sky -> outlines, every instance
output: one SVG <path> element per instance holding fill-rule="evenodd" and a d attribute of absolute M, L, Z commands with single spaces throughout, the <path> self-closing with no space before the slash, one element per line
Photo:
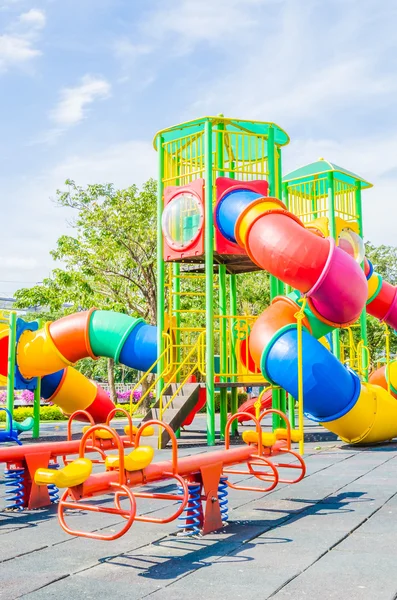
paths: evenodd
<path fill-rule="evenodd" d="M 283 173 L 322 157 L 355 172 L 375 185 L 363 194 L 365 238 L 377 244 L 397 244 L 397 1 L 389 0 L 0 0 L 0 204 L 1 212 L 0 251 L 0 295 L 12 295 L 17 288 L 33 285 L 49 275 L 54 265 L 50 253 L 60 235 L 71 232 L 68 210 L 57 207 L 53 199 L 68 177 L 81 185 L 110 181 L 120 188 L 156 175 L 156 155 L 151 142 L 156 131 L 179 122 L 210 114 L 275 122 L 288 132 L 292 141 L 283 151 Z"/>

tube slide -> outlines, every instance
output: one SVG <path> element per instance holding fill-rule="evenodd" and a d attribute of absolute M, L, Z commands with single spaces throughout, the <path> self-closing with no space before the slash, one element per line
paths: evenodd
<path fill-rule="evenodd" d="M 17 346 L 17 364 L 23 378 L 28 380 L 34 377 L 42 377 L 42 396 L 58 405 L 66 414 L 70 414 L 76 410 L 83 409 L 90 413 L 96 422 L 103 422 L 114 407 L 107 394 L 100 386 L 89 380 L 71 366 L 80 359 L 88 357 L 95 359 L 101 356 L 113 358 L 116 363 L 120 362 L 129 367 L 144 371 L 148 370 L 157 358 L 157 328 L 145 323 L 143 319 L 137 319 L 121 313 L 91 309 L 64 317 L 36 331 L 26 331 L 22 333 Z M 8 337 L 3 337 L 0 342 L 0 375 L 6 376 L 7 372 Z"/>
<path fill-rule="evenodd" d="M 297 312 L 301 309 L 298 300 L 303 293 L 308 299 L 303 322 L 302 345 L 304 404 L 305 414 L 337 434 L 346 442 L 359 444 L 374 443 L 391 439 L 397 435 L 397 404 L 392 396 L 378 385 L 362 383 L 356 373 L 342 365 L 318 339 L 336 327 L 348 326 L 358 319 L 368 299 L 368 285 L 365 273 L 351 256 L 338 247 L 332 238 L 322 238 L 307 230 L 299 219 L 288 211 L 280 200 L 266 197 L 258 198 L 245 205 L 236 218 L 237 209 L 244 203 L 238 201 L 238 193 L 226 194 L 220 199 L 216 212 L 217 226 L 223 231 L 233 232 L 233 240 L 245 249 L 253 262 L 296 290 L 287 297 L 277 297 L 257 320 L 250 334 L 250 353 L 255 363 L 260 366 L 264 377 L 271 382 L 284 388 L 295 398 L 298 394 Z M 369 307 L 385 320 L 394 318 L 394 298 L 387 284 L 378 282 L 377 294 L 369 298 Z M 366 270 L 368 275 L 370 269 L 369 262 Z M 223 221 L 227 214 L 227 224 Z"/>

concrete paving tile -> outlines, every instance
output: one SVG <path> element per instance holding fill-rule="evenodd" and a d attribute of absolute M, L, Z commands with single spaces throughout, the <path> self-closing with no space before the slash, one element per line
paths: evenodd
<path fill-rule="evenodd" d="M 311 566 L 311 567 L 288 584 L 274 596 L 275 600 L 363 600 L 391 600 L 397 592 L 397 571 L 395 567 L 395 556 L 390 556 L 360 553 L 352 553 L 333 550 Z"/>

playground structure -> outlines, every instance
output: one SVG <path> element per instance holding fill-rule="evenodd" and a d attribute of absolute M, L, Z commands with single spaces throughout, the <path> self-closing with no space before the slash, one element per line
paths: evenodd
<path fill-rule="evenodd" d="M 396 288 L 383 281 L 363 255 L 361 190 L 372 186 L 359 176 L 322 159 L 282 177 L 282 149 L 289 141 L 287 133 L 275 124 L 217 117 L 200 118 L 159 132 L 154 139 L 159 161 L 158 212 L 158 322 L 156 327 L 127 315 L 92 309 L 43 325 L 22 323 L 15 335 L 0 331 L 0 376 L 10 377 L 10 356 L 15 355 L 15 380 L 20 386 L 41 388 L 42 397 L 58 404 L 66 414 L 85 409 L 97 423 L 104 422 L 114 406 L 99 385 L 84 378 L 72 365 L 81 358 L 105 356 L 144 372 L 136 387 L 147 381 L 146 391 L 130 413 L 134 413 L 152 390 L 156 389 L 156 404 L 145 418 L 170 423 L 174 432 L 191 420 L 201 404 L 207 402 L 207 444 L 215 444 L 215 389 L 220 393 L 220 437 L 224 439 L 228 410 L 228 389 L 231 397 L 230 414 L 236 414 L 238 388 L 244 386 L 272 386 L 272 407 L 288 414 L 294 430 L 297 401 L 300 449 L 303 453 L 303 412 L 352 443 L 371 443 L 391 439 L 397 432 L 393 425 L 397 379 L 396 368 L 387 355 L 387 365 L 368 380 L 370 361 L 366 340 L 366 310 L 391 328 L 397 327 Z M 239 275 L 264 269 L 271 274 L 271 304 L 260 317 L 238 313 Z M 170 439 L 166 429 L 159 442 L 162 448 Z M 274 413 L 273 428 L 280 427 L 278 413 Z M 232 420 L 232 434 L 237 432 L 237 420 Z M 192 393 L 186 394 L 187 385 L 193 385 Z"/>
<path fill-rule="evenodd" d="M 5 462 L 16 508 L 43 506 L 58 498 L 58 488 L 66 488 L 59 501 L 59 519 L 64 530 L 70 534 L 104 540 L 118 539 L 136 520 L 162 524 L 182 517 L 184 530 L 191 534 L 219 530 L 227 514 L 226 488 L 266 492 L 281 483 L 298 483 L 305 475 L 303 414 L 353 444 L 385 442 L 397 435 L 397 363 L 389 360 L 388 327 L 397 328 L 397 289 L 381 279 L 364 255 L 360 191 L 371 185 L 357 175 L 321 159 L 281 178 L 281 151 L 290 139 L 276 124 L 208 117 L 160 131 L 154 138 L 159 160 L 158 213 L 158 326 L 126 315 L 92 308 L 43 325 L 19 323 L 14 330 L 0 332 L 0 375 L 21 386 L 32 386 L 37 395 L 56 403 L 70 418 L 67 442 L 0 449 L 0 461 Z M 109 357 L 143 373 L 133 390 L 147 381 L 140 402 L 129 409 L 127 435 L 120 437 L 109 424 L 116 411 L 104 390 L 72 367 L 82 357 Z M 178 459 L 176 432 L 206 403 L 208 445 L 215 444 L 215 389 L 220 395 L 220 436 L 225 442 L 224 450 Z M 263 270 L 270 274 L 271 304 L 258 316 L 238 313 L 239 275 Z M 74 530 L 67 522 L 67 511 L 84 510 L 123 516 L 126 524 L 111 535 Z M 369 376 L 370 362 L 366 336 L 366 311 L 384 322 L 387 364 Z M 168 500 L 177 506 L 172 515 L 161 519 L 137 514 L 136 498 Z M 154 462 L 154 448 L 139 442 L 155 426 L 159 431 L 159 447 L 172 443 L 172 461 Z M 248 412 L 237 412 L 237 388 L 255 385 L 264 389 Z M 135 431 L 131 417 L 154 388 L 156 402 Z M 252 420 L 256 429 L 243 432 L 244 445 L 231 448 L 230 439 L 241 420 Z M 77 417 L 90 422 L 80 442 L 71 440 L 71 423 Z M 146 485 L 164 481 L 177 481 L 181 494 L 154 491 Z M 265 483 L 265 487 L 241 486 L 228 475 L 255 477 Z M 93 496 L 110 496 L 115 506 L 89 503 Z M 280 471 L 297 468 L 298 476 L 282 477 Z M 273 431 L 262 431 L 262 422 L 269 417 Z M 94 462 L 85 455 L 97 451 L 101 457 Z M 93 472 L 93 463 L 100 463 L 105 470 Z M 287 455 L 293 462 L 276 461 L 278 457 Z M 65 467 L 58 469 L 58 457 L 64 457 Z M 228 420 L 228 389 L 232 398 Z M 68 456 L 78 453 L 79 458 L 70 462 Z M 290 444 L 299 443 L 299 455 Z"/>

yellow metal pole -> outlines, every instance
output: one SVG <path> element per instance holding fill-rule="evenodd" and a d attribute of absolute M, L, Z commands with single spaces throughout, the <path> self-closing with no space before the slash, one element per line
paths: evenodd
<path fill-rule="evenodd" d="M 390 379 L 390 332 L 388 327 L 386 323 L 383 322 L 382 324 L 384 328 L 386 356 L 386 370 L 387 378 L 386 376 L 387 384 L 387 390 L 390 395 L 391 386 Z"/>
<path fill-rule="evenodd" d="M 303 400 L 303 366 L 302 343 L 302 324 L 304 317 L 304 311 L 306 304 L 306 297 L 303 297 L 302 304 L 300 311 L 295 314 L 297 321 L 297 330 L 298 336 L 297 342 L 298 364 L 298 426 L 300 434 L 299 449 L 300 454 L 304 455 L 304 423 Z"/>

